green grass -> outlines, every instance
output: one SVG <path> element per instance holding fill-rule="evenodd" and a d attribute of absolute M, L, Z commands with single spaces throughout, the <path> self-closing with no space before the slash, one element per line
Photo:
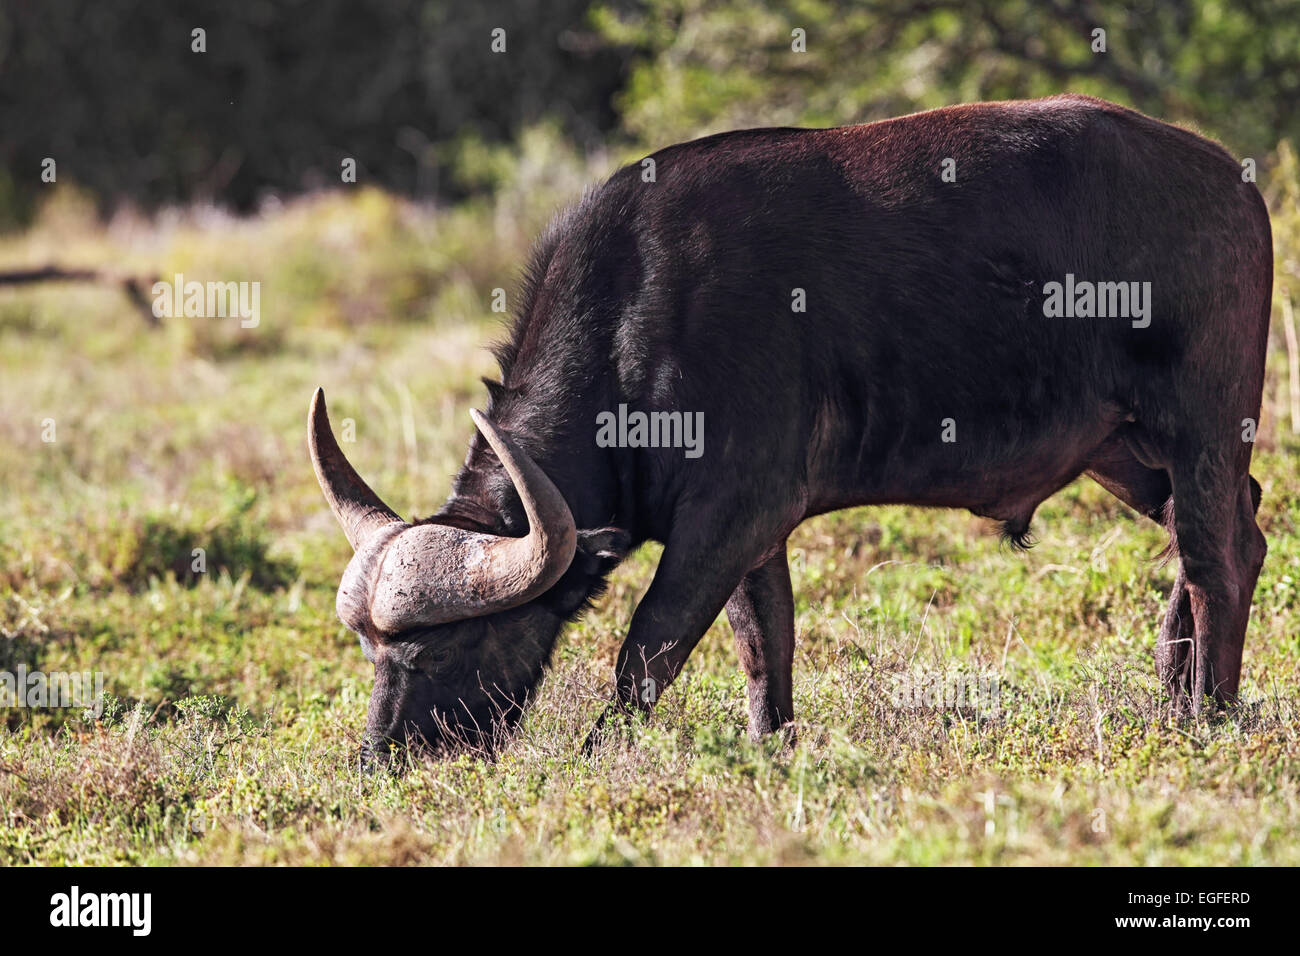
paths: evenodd
<path fill-rule="evenodd" d="M 1289 422 L 1268 414 L 1255 454 L 1270 554 L 1260 581 L 1246 647 L 1242 707 L 1194 722 L 1174 721 L 1154 679 L 1153 646 L 1174 569 L 1153 563 L 1164 535 L 1085 481 L 1049 500 L 1034 522 L 1041 544 L 1026 556 L 1007 551 L 985 523 L 964 513 L 881 507 L 811 520 L 795 534 L 797 744 L 746 740 L 744 686 L 724 619 L 714 625 L 650 721 L 586 759 L 579 746 L 602 706 L 617 649 L 658 554 L 648 546 L 622 566 L 598 607 L 565 633 L 538 702 L 499 759 L 417 763 L 403 777 L 361 775 L 355 760 L 370 684 L 369 664 L 333 613 L 335 588 L 350 551 L 319 495 L 305 452 L 305 413 L 313 387 L 325 385 L 335 425 L 354 419 L 353 461 L 398 510 L 427 514 L 440 505 L 472 431 L 467 410 L 485 399 L 478 376 L 495 372 L 484 346 L 499 333 L 489 290 L 509 287 L 548 208 L 525 189 L 527 205 L 427 214 L 371 193 L 303 202 L 250 222 L 117 223 L 103 232 L 72 208 L 55 208 L 33 234 L 0 245 L 2 262 L 98 262 L 262 282 L 262 325 L 243 331 L 234 320 L 176 319 L 151 332 L 114 291 L 60 287 L 0 296 L 0 671 L 103 671 L 111 700 L 99 721 L 72 710 L 0 709 L 0 864 L 489 863 L 1300 864 L 1300 714 L 1300 489 Z M 897 690 L 908 678 L 997 679 L 999 712 L 896 705 Z M 1282 352 L 1272 359 L 1267 408 L 1284 385 Z M 45 418 L 55 419 L 56 442 L 40 440 Z"/>

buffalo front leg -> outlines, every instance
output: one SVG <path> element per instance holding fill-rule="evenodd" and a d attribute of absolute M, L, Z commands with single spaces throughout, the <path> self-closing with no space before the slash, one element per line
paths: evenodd
<path fill-rule="evenodd" d="M 705 519 L 695 515 L 680 516 L 665 548 L 651 585 L 634 613 L 628 635 L 620 651 L 615 668 L 615 699 L 599 720 L 585 747 L 589 751 L 602 738 L 605 726 L 614 715 L 649 711 L 679 674 L 688 657 L 750 570 L 756 567 L 774 540 L 783 540 L 789 529 L 745 527 L 731 514 Z"/>
<path fill-rule="evenodd" d="M 793 595 L 784 541 L 780 548 L 767 560 L 746 574 L 726 604 L 726 611 L 734 633 L 738 654 L 747 677 L 749 705 L 748 735 L 756 740 L 779 729 L 793 719 L 792 682 L 793 653 L 795 641 Z"/>

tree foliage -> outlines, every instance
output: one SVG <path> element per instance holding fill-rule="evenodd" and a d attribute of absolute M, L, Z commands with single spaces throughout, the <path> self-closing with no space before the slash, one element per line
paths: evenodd
<path fill-rule="evenodd" d="M 635 52 L 630 80 L 619 101 L 623 126 L 642 141 L 663 143 L 722 129 L 769 124 L 834 125 L 871 120 L 954 102 L 1038 96 L 1067 91 L 1103 96 L 1168 120 L 1194 123 L 1244 154 L 1263 155 L 1281 138 L 1300 135 L 1300 4 L 1295 0 L 872 0 L 856 3 L 827 0 L 643 0 L 633 12 L 599 8 L 594 18 L 605 38 Z M 806 53 L 793 50 L 795 30 L 804 30 Z M 1104 53 L 1093 31 L 1104 30 Z"/>
<path fill-rule="evenodd" d="M 124 195 L 145 206 L 199 198 L 248 209 L 267 191 L 292 192 L 340 181 L 343 158 L 355 158 L 360 179 L 406 193 L 431 194 L 449 185 L 439 181 L 438 145 L 468 131 L 492 141 L 548 116 L 557 117 L 574 138 L 592 140 L 613 126 L 609 101 L 619 77 L 619 55 L 595 48 L 583 34 L 586 0 L 500 0 L 478 5 L 445 0 L 258 0 L 242 3 L 195 0 L 177 4 L 129 0 L 89 4 L 79 0 L 0 3 L 0 219 L 26 215 L 40 193 L 42 160 L 55 158 L 59 182 L 73 181 L 107 204 Z M 492 30 L 505 29 L 506 52 L 492 52 Z M 202 29 L 204 52 L 195 51 L 194 29 Z"/>
<path fill-rule="evenodd" d="M 56 159 L 59 181 L 77 183 L 107 208 L 123 197 L 145 207 L 203 198 L 247 210 L 266 192 L 289 193 L 340 182 L 343 159 L 355 159 L 358 179 L 410 195 L 456 197 L 467 180 L 448 175 L 465 144 L 507 144 L 539 122 L 558 127 L 580 147 L 613 139 L 633 149 L 656 147 L 708 132 L 759 124 L 850 124 L 954 102 L 1043 95 L 1067 90 L 1104 96 L 1170 120 L 1195 124 L 1241 155 L 1266 157 L 1281 138 L 1300 139 L 1300 0 L 589 0 L 499 0 L 477 5 L 445 0 L 284 0 L 84 3 L 80 0 L 9 0 L 0 10 L 0 224 L 24 219 L 41 195 L 41 163 Z M 505 30 L 507 50 L 492 52 L 492 32 Z M 193 30 L 205 30 L 205 52 L 194 52 Z M 801 31 L 806 50 L 795 52 L 796 31 Z"/>

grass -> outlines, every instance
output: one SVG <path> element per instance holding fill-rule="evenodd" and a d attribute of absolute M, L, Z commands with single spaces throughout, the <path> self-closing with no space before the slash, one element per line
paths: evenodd
<path fill-rule="evenodd" d="M 529 240 L 549 211 L 525 175 L 491 205 L 433 213 L 369 192 L 301 201 L 241 223 L 198 211 L 148 224 L 123 218 L 100 229 L 67 197 L 51 206 L 35 232 L 0 243 L 0 262 L 96 263 L 263 282 L 261 326 L 240 330 L 237 320 L 177 319 L 152 332 L 114 291 L 58 287 L 0 296 L 0 652 L 0 670 L 102 671 L 111 697 L 98 720 L 74 710 L 0 709 L 0 864 L 498 864 L 503 863 L 1298 864 L 1300 816 L 1300 488 L 1288 422 L 1266 415 L 1253 469 L 1265 489 L 1260 519 L 1271 544 L 1248 633 L 1242 707 L 1190 723 L 1173 720 L 1154 677 L 1153 646 L 1174 569 L 1153 563 L 1164 537 L 1093 485 L 1079 481 L 1045 504 L 1034 525 L 1042 543 L 1026 556 L 1005 550 L 986 524 L 964 513 L 881 507 L 811 520 L 794 537 L 797 745 L 746 740 L 744 687 L 725 620 L 716 623 L 650 720 L 587 759 L 579 747 L 602 705 L 617 648 L 658 557 L 652 545 L 621 566 L 600 605 L 566 633 L 535 707 L 499 759 L 414 764 L 403 777 L 362 775 L 355 760 L 370 683 L 369 665 L 332 610 L 348 547 L 321 500 L 305 453 L 305 409 L 314 386 L 325 385 L 335 423 L 355 422 L 354 462 L 399 511 L 429 514 L 442 500 L 471 433 L 467 409 L 485 400 L 478 376 L 495 372 L 484 345 L 498 334 L 490 289 L 511 288 Z M 997 712 L 899 703 L 900 687 L 950 686 L 960 679 L 997 687 Z M 1280 330 L 1266 402 L 1284 388 Z M 578 169 L 545 193 L 572 195 L 587 173 Z"/>

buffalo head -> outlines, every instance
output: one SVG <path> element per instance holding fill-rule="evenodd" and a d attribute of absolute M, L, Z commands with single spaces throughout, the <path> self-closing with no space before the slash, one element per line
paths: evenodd
<path fill-rule="evenodd" d="M 324 495 L 354 550 L 339 587 L 336 605 L 340 619 L 356 634 L 376 671 L 362 756 L 383 763 L 392 748 L 411 742 L 437 752 L 459 744 L 490 750 L 500 729 L 517 719 L 542 670 L 560 626 L 591 590 L 579 583 L 577 600 L 539 600 L 570 571 L 579 542 L 570 508 L 551 480 L 508 435 L 477 411 L 470 413 L 516 491 L 529 529 L 523 537 L 502 536 L 431 520 L 409 524 L 388 507 L 355 472 L 333 437 L 322 392 L 318 388 L 310 410 L 308 441 L 313 465 Z"/>

